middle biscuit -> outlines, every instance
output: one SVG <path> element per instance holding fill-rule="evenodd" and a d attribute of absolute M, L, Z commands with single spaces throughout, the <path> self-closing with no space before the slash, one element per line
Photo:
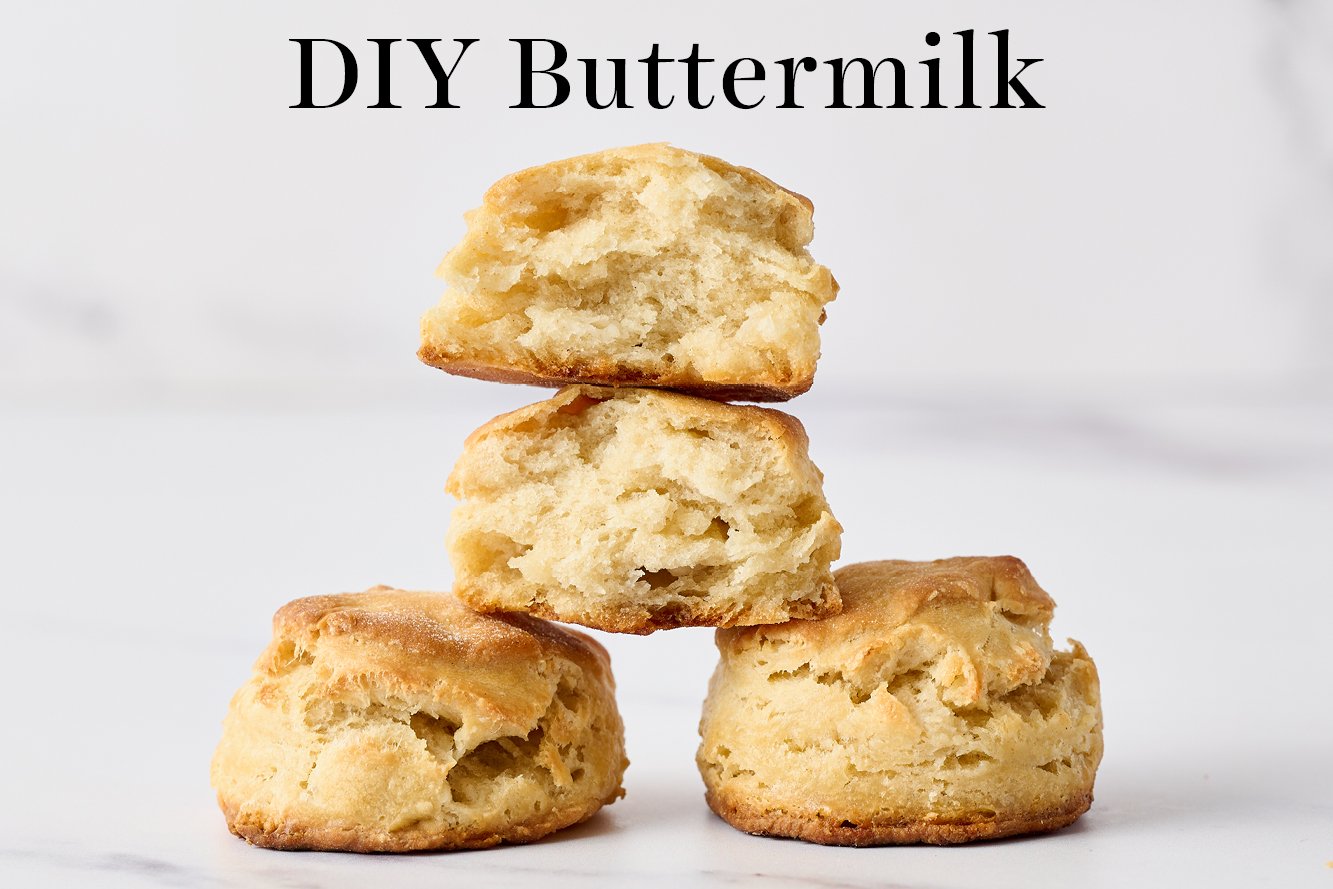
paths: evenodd
<path fill-rule="evenodd" d="M 808 459 L 805 430 L 795 418 L 771 409 L 726 404 L 666 391 L 566 386 L 550 399 L 498 417 L 471 434 L 446 488 L 462 502 L 453 515 L 448 539 L 457 595 L 480 612 L 517 611 L 614 632 L 637 633 L 686 626 L 745 626 L 832 615 L 841 607 L 829 566 L 839 555 L 841 529 L 823 496 L 821 471 Z"/>

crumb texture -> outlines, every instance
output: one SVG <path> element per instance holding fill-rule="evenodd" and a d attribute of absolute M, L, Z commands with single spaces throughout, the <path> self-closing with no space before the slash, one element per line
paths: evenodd
<path fill-rule="evenodd" d="M 446 370 L 489 378 L 671 387 L 778 401 L 808 389 L 819 354 L 819 325 L 838 288 L 827 268 L 815 262 L 805 248 L 814 235 L 810 203 L 752 171 L 716 159 L 660 144 L 604 151 L 525 170 L 500 180 L 487 192 L 483 205 L 467 214 L 468 232 L 438 268 L 448 287 L 440 303 L 422 321 L 422 359 Z"/>
<path fill-rule="evenodd" d="M 924 563 L 878 562 L 845 566 L 835 574 L 843 602 L 843 613 L 823 621 L 718 631 L 721 660 L 712 679 L 700 729 L 702 740 L 697 759 L 713 810 L 740 829 L 833 844 L 866 845 L 908 842 L 950 843 L 1058 828 L 1071 822 L 1090 806 L 1094 776 L 1102 754 L 1102 724 L 1097 671 L 1083 647 L 1075 642 L 1069 651 L 1056 650 L 1047 630 L 1054 605 L 1018 559 L 1005 557 L 952 559 Z"/>
<path fill-rule="evenodd" d="M 531 840 L 585 819 L 620 796 L 624 767 L 623 731 L 606 653 L 589 638 L 522 616 L 500 618 L 475 615 L 450 596 L 380 588 L 363 593 L 295 600 L 277 613 L 273 641 L 257 662 L 252 678 L 234 696 L 212 767 L 212 781 L 231 831 L 253 843 L 274 848 L 363 851 L 468 848 Z"/>
<path fill-rule="evenodd" d="M 482 610 L 522 611 L 617 632 L 640 632 L 685 625 L 731 626 L 836 613 L 838 600 L 829 565 L 838 555 L 841 531 L 822 493 L 822 476 L 807 456 L 804 432 L 793 418 L 769 409 L 730 405 L 659 390 L 568 387 L 551 399 L 496 419 L 472 434 L 447 486 L 461 502 L 450 521 L 449 546 L 459 597 Z"/>

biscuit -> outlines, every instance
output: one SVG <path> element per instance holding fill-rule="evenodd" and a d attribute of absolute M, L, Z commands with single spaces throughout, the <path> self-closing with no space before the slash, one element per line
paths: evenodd
<path fill-rule="evenodd" d="M 448 481 L 447 490 L 461 501 L 452 516 L 448 542 L 459 597 L 482 612 L 519 611 L 614 632 L 638 633 L 683 626 L 736 626 L 835 614 L 840 604 L 829 566 L 839 553 L 841 529 L 822 494 L 822 475 L 809 458 L 804 430 L 796 419 L 772 409 L 727 404 L 663 390 L 570 386 L 549 399 L 491 420 L 471 435 Z"/>
<path fill-rule="evenodd" d="M 725 400 L 782 401 L 806 391 L 813 382 L 825 305 L 836 297 L 837 285 L 827 268 L 815 262 L 804 247 L 813 237 L 812 204 L 751 170 L 660 143 L 610 150 L 554 162 L 506 176 L 487 190 L 482 206 L 465 215 L 469 227 L 461 243 L 446 256 L 436 273 L 448 283 L 442 301 L 422 318 L 420 359 L 452 373 L 496 381 L 557 385 L 572 383 L 671 388 Z"/>
<path fill-rule="evenodd" d="M 1081 645 L 1055 651 L 1047 629 L 1055 605 L 1018 558 L 952 558 L 933 562 L 884 561 L 848 565 L 834 574 L 843 600 L 843 613 L 826 620 L 717 631 L 720 658 L 703 711 L 697 760 L 712 810 L 741 831 L 838 845 L 949 844 L 1061 828 L 1088 809 L 1102 749 L 1102 724 L 1097 670 Z"/>
<path fill-rule="evenodd" d="M 276 612 L 272 642 L 256 663 L 252 678 L 234 695 L 210 774 L 230 831 L 253 844 L 278 849 L 313 849 L 369 852 L 477 848 L 536 839 L 587 818 L 623 794 L 624 744 L 608 657 L 600 645 L 583 635 L 525 616 L 489 617 L 475 614 L 449 596 L 378 587 L 363 593 L 300 598 Z"/>

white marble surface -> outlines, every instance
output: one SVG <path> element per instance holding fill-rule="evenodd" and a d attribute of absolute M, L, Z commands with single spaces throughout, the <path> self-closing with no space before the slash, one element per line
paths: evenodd
<path fill-rule="evenodd" d="M 4 406 L 0 413 L 0 535 L 5 586 L 3 669 L 8 676 L 0 817 L 0 881 L 9 886 L 417 886 L 784 885 L 940 887 L 1333 886 L 1333 709 L 1330 704 L 1328 559 L 1333 532 L 1333 414 L 1329 401 L 1182 403 L 1133 398 L 1033 403 L 943 396 L 842 402 L 814 393 L 791 406 L 808 423 L 834 508 L 846 527 L 845 559 L 1010 552 L 1023 556 L 1060 604 L 1054 631 L 1082 639 L 1100 664 L 1104 684 L 1107 751 L 1091 813 L 1059 835 L 954 848 L 839 849 L 744 836 L 709 815 L 692 762 L 698 709 L 714 656 L 709 631 L 681 630 L 645 638 L 609 637 L 629 739 L 628 796 L 586 824 L 528 847 L 394 857 L 272 852 L 249 847 L 227 834 L 207 783 L 207 765 L 227 700 L 266 638 L 271 611 L 294 596 L 359 588 L 381 581 L 425 588 L 449 583 L 441 542 L 449 499 L 439 490 L 464 434 L 500 407 L 536 396 L 526 388 L 478 387 L 440 379 L 436 400 L 314 408 L 318 395 L 259 407 Z"/>

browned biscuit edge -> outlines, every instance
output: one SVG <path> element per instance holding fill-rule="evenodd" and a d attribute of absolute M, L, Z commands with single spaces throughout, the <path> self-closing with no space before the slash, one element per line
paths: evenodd
<path fill-rule="evenodd" d="M 779 612 L 747 608 L 728 618 L 721 609 L 699 610 L 685 615 L 671 608 L 648 614 L 632 609 L 591 609 L 577 613 L 559 612 L 543 602 L 533 603 L 521 609 L 515 609 L 486 601 L 461 584 L 454 588 L 455 595 L 470 607 L 482 614 L 522 613 L 561 623 L 571 623 L 607 632 L 638 635 L 647 635 L 656 631 L 690 627 L 710 627 L 721 628 L 783 623 L 789 620 L 814 620 L 834 616 L 841 611 L 842 603 L 835 584 L 831 579 L 818 585 L 816 601 L 803 600 L 791 602 Z"/>
<path fill-rule="evenodd" d="M 765 810 L 748 803 L 725 800 L 711 788 L 706 789 L 705 797 L 709 808 L 732 827 L 753 835 L 797 839 L 822 845 L 871 846 L 913 844 L 950 845 L 1058 830 L 1071 824 L 1090 808 L 1093 799 L 1092 786 L 1070 800 L 1065 806 L 1034 812 L 1027 812 L 1002 818 L 978 818 L 973 821 L 910 821 L 878 822 L 873 819 L 857 822 L 827 817 L 820 814 Z"/>
<path fill-rule="evenodd" d="M 500 831 L 476 831 L 458 830 L 446 832 L 410 830 L 398 832 L 376 831 L 352 826 L 341 828 L 289 822 L 268 826 L 249 820 L 239 819 L 237 807 L 218 797 L 230 832 L 254 846 L 283 851 L 340 851 L 362 853 L 389 853 L 483 849 L 503 843 L 519 844 L 533 842 L 558 831 L 586 821 L 603 808 L 626 794 L 620 785 L 605 799 L 588 801 L 583 806 L 554 810 L 542 818 L 511 825 Z"/>
<path fill-rule="evenodd" d="M 622 388 L 631 387 L 668 389 L 717 401 L 784 402 L 801 395 L 813 386 L 814 374 L 786 384 L 769 383 L 714 382 L 658 375 L 649 375 L 612 364 L 556 366 L 535 363 L 526 368 L 455 359 L 426 344 L 419 349 L 418 356 L 423 363 L 452 374 L 491 382 L 532 385 L 553 388 L 574 384 L 586 384 Z"/>

